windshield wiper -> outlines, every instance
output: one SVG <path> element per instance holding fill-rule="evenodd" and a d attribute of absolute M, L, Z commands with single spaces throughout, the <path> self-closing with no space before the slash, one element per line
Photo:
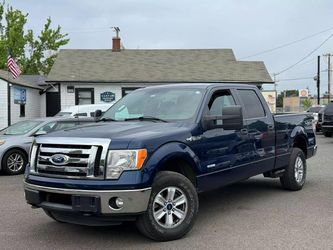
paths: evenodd
<path fill-rule="evenodd" d="M 114 119 L 109 117 L 104 117 L 106 118 L 102 118 L 97 121 L 97 122 L 104 121 L 102 122 L 109 121 L 115 121 L 113 122 L 118 121 Z"/>
<path fill-rule="evenodd" d="M 126 121 L 130 121 L 134 120 L 145 121 L 158 121 L 167 123 L 167 121 L 156 117 L 150 116 L 139 116 L 141 117 L 127 118 L 123 120 Z"/>

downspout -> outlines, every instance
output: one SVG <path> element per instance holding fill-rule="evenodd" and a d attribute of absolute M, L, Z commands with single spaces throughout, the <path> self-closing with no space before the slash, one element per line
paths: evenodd
<path fill-rule="evenodd" d="M 9 127 L 11 124 L 11 82 L 10 84 L 8 80 L 7 82 L 7 118 L 8 120 L 7 121 Z"/>

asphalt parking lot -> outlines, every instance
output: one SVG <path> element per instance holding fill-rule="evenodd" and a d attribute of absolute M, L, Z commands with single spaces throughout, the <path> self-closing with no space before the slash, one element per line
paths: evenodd
<path fill-rule="evenodd" d="M 281 189 L 278 179 L 267 179 L 259 176 L 200 196 L 200 209 L 197 221 L 192 231 L 184 238 L 177 241 L 160 243 L 151 241 L 140 235 L 133 225 L 99 228 L 71 225 L 54 222 L 39 209 L 32 210 L 25 202 L 23 193 L 22 176 L 0 176 L 0 249 L 148 249 L 333 249 L 333 138 L 327 138 L 317 135 L 319 150 L 317 156 L 308 160 L 308 171 L 307 182 L 303 190 L 296 192 L 291 192 Z"/>

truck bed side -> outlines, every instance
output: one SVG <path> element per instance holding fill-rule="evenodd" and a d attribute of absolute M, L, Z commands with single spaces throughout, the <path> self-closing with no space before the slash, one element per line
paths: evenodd
<path fill-rule="evenodd" d="M 289 158 L 293 147 L 298 147 L 302 149 L 308 159 L 310 157 L 314 154 L 316 142 L 315 133 L 313 129 L 312 123 L 313 117 L 308 114 L 300 113 L 302 114 L 279 114 L 273 116 L 275 121 L 276 127 L 276 159 L 275 168 L 280 168 L 285 166 L 289 162 Z"/>

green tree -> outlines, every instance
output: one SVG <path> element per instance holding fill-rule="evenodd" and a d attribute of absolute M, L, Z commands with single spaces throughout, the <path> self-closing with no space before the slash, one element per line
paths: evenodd
<path fill-rule="evenodd" d="M 305 110 L 306 110 L 312 106 L 312 102 L 308 97 L 306 100 L 305 98 L 302 102 L 302 104 Z"/>
<path fill-rule="evenodd" d="M 65 45 L 69 42 L 68 35 L 61 33 L 61 27 L 59 26 L 55 29 L 51 28 L 51 18 L 48 18 L 41 33 L 36 37 L 31 29 L 25 30 L 24 28 L 27 22 L 28 14 L 25 14 L 20 10 L 15 9 L 9 5 L 5 11 L 5 3 L 0 3 L 0 69 L 7 69 L 6 63 L 8 54 L 8 49 L 10 49 L 13 56 L 19 65 L 23 73 L 28 74 L 48 74 L 55 60 L 58 51 L 61 46 Z"/>

